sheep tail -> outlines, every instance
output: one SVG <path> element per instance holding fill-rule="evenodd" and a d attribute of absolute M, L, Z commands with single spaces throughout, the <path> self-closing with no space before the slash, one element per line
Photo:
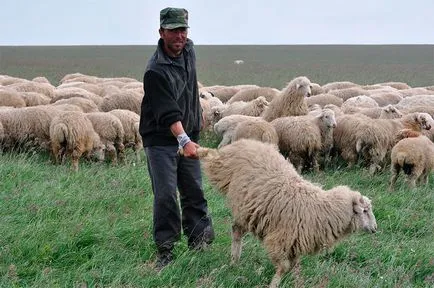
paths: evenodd
<path fill-rule="evenodd" d="M 406 162 L 406 153 L 398 153 L 396 157 L 396 159 L 397 163 L 401 166 L 403 170 L 406 175 L 411 175 L 414 167 L 414 164 Z"/>

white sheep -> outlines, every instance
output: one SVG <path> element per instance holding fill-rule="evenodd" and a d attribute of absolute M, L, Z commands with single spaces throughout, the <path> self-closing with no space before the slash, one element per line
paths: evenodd
<path fill-rule="evenodd" d="M 54 117 L 50 125 L 51 153 L 55 164 L 59 164 L 64 159 L 69 156 L 71 157 L 72 165 L 74 171 L 78 171 L 78 162 L 83 154 L 88 158 L 95 156 L 100 161 L 104 160 L 104 146 L 101 142 L 99 135 L 95 131 L 90 120 L 81 112 L 68 111 Z"/>
<path fill-rule="evenodd" d="M 231 115 L 223 118 L 218 121 L 213 127 L 215 134 L 222 137 L 222 139 L 218 146 L 219 148 L 224 146 L 228 144 L 232 141 L 235 129 L 240 122 L 248 120 L 259 121 L 263 120 L 261 119 L 263 118 L 243 115 Z"/>
<path fill-rule="evenodd" d="M 86 117 L 92 122 L 93 127 L 95 131 L 100 137 L 101 142 L 105 147 L 105 152 L 107 157 L 113 164 L 117 164 L 118 161 L 123 162 L 125 161 L 125 145 L 124 147 L 125 134 L 122 123 L 119 118 L 112 114 L 107 112 L 93 112 L 91 113 L 85 113 Z"/>
<path fill-rule="evenodd" d="M 417 182 L 428 184 L 428 176 L 434 168 L 434 143 L 424 135 L 420 135 L 416 137 L 405 138 L 401 140 L 392 148 L 391 155 L 391 177 L 389 181 L 389 191 L 393 190 L 395 184 L 401 169 L 407 176 L 409 188 L 415 188 Z"/>
<path fill-rule="evenodd" d="M 89 99 L 84 98 L 80 97 L 70 97 L 72 98 L 58 100 L 50 105 L 55 106 L 69 104 L 75 105 L 79 107 L 86 113 L 94 112 L 98 112 L 99 111 L 98 107 L 95 103 L 95 102 Z"/>
<path fill-rule="evenodd" d="M 331 82 L 324 85 L 322 87 L 324 91 L 324 93 L 327 93 L 332 90 L 344 89 L 356 87 L 360 87 L 360 85 L 352 82 L 350 81 L 340 81 L 336 82 Z"/>
<path fill-rule="evenodd" d="M 102 102 L 99 106 L 100 111 L 108 112 L 115 109 L 124 109 L 132 111 L 140 115 L 141 110 L 141 106 L 143 95 L 132 91 L 133 90 L 124 90 L 119 93 L 110 94 L 104 97 Z"/>
<path fill-rule="evenodd" d="M 258 98 L 258 97 L 263 96 L 269 102 L 273 100 L 279 93 L 280 92 L 278 89 L 270 87 L 258 87 L 256 88 L 242 89 L 231 97 L 227 102 L 228 104 L 233 103 L 239 101 L 241 101 L 248 102 Z"/>
<path fill-rule="evenodd" d="M 311 96 L 305 99 L 308 106 L 309 107 L 314 104 L 318 104 L 322 107 L 323 107 L 328 104 L 333 104 L 339 107 L 341 107 L 343 103 L 343 99 L 332 94 L 325 93 L 319 94 Z"/>
<path fill-rule="evenodd" d="M 301 172 L 312 164 L 315 172 L 319 172 L 319 161 L 320 155 L 324 157 L 325 163 L 328 163 L 330 152 L 333 146 L 333 130 L 336 126 L 336 119 L 333 111 L 329 109 L 324 109 L 315 117 L 309 115 L 277 118 L 271 122 L 277 133 L 279 141 L 278 146 L 281 153 L 287 156 L 294 165 L 299 173 Z"/>
<path fill-rule="evenodd" d="M 362 95 L 366 95 L 367 94 L 366 90 L 363 89 L 359 87 L 351 87 L 353 88 L 348 88 L 336 90 L 331 90 L 326 93 L 331 94 L 343 99 L 344 102 L 350 98 Z"/>
<path fill-rule="evenodd" d="M 355 107 L 360 108 L 368 108 L 379 107 L 378 103 L 373 99 L 368 96 L 364 95 L 360 95 L 358 96 L 352 97 L 344 101 L 341 107 L 340 107 L 343 112 L 346 113 Z"/>
<path fill-rule="evenodd" d="M 255 119 L 253 120 L 246 120 L 239 123 L 235 128 L 231 141 L 232 142 L 236 141 L 240 139 L 254 139 L 259 141 L 274 144 L 278 149 L 278 143 L 279 139 L 276 131 L 272 124 L 262 119 Z"/>
<path fill-rule="evenodd" d="M 18 108 L 26 106 L 26 102 L 20 94 L 20 93 L 12 89 L 0 87 L 0 106 L 6 106 Z"/>
<path fill-rule="evenodd" d="M 308 110 L 305 98 L 311 95 L 310 83 L 311 84 L 310 80 L 304 76 L 300 76 L 291 80 L 288 84 L 270 103 L 268 107 L 264 112 L 262 116 L 266 121 L 270 122 L 275 119 L 280 117 L 306 115 L 308 112 Z"/>
<path fill-rule="evenodd" d="M 202 162 L 204 170 L 211 184 L 215 186 L 227 199 L 232 212 L 233 223 L 232 228 L 232 242 L 231 253 L 233 262 L 237 262 L 241 256 L 242 240 L 243 235 L 250 232 L 262 242 L 276 270 L 269 287 L 278 288 L 282 276 L 298 264 L 301 255 L 316 253 L 322 249 L 330 247 L 345 236 L 358 230 L 374 233 L 377 229 L 376 219 L 372 211 L 371 200 L 346 186 L 338 186 L 328 190 L 324 190 L 320 187 L 311 183 L 298 175 L 293 166 L 270 144 L 248 139 L 243 139 L 217 150 L 205 148 L 198 148 L 198 155 Z"/>
<path fill-rule="evenodd" d="M 134 112 L 124 109 L 116 109 L 108 112 L 119 118 L 123 126 L 125 134 L 124 140 L 124 144 L 125 148 L 133 147 L 132 148 L 136 156 L 136 161 L 140 163 L 140 151 L 143 150 L 142 138 L 139 132 L 139 128 L 140 116 Z"/>

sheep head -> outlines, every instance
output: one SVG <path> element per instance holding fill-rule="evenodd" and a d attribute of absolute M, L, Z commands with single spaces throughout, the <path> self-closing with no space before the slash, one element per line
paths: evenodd
<path fill-rule="evenodd" d="M 386 106 L 382 108 L 382 115 L 384 112 L 384 115 L 382 116 L 380 116 L 380 118 L 391 119 L 402 118 L 403 114 L 395 107 L 394 106 L 389 104 L 389 105 Z"/>
<path fill-rule="evenodd" d="M 292 90 L 297 91 L 297 93 L 304 95 L 304 97 L 309 97 L 311 94 L 311 84 L 310 80 L 306 77 L 305 76 L 302 76 L 295 78 L 289 82 L 288 86 L 286 87 Z"/>
<path fill-rule="evenodd" d="M 357 220 L 357 226 L 367 232 L 371 233 L 375 233 L 377 229 L 376 219 L 373 213 L 370 199 L 365 196 L 355 197 L 353 201 L 353 210 L 355 217 L 356 222 Z"/>
<path fill-rule="evenodd" d="M 333 110 L 326 108 L 324 109 L 323 109 L 320 115 L 322 122 L 329 128 L 336 128 L 337 122 L 336 124 L 335 114 Z"/>
<path fill-rule="evenodd" d="M 429 130 L 431 129 L 431 125 L 433 125 L 434 121 L 432 117 L 427 113 L 416 113 L 414 116 L 414 120 L 418 123 L 419 123 L 421 128 L 425 130 Z"/>

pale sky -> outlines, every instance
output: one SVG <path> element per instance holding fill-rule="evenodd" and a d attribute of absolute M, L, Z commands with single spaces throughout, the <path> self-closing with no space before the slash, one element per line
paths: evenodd
<path fill-rule="evenodd" d="M 203 1 L 118 0 L 0 0 L 0 45 L 155 45 L 158 39 L 159 11 L 166 7 L 183 7 L 189 11 L 189 37 L 198 45 L 277 44 L 434 44 L 434 0 L 306 0 L 302 1 L 276 0 L 258 1 L 232 0 Z"/>

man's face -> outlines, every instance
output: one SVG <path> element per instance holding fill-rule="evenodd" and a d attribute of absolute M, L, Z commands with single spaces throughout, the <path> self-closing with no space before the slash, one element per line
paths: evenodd
<path fill-rule="evenodd" d="M 181 28 L 171 29 L 172 30 L 166 29 L 161 29 L 159 30 L 160 36 L 164 41 L 164 45 L 165 51 L 170 55 L 168 56 L 174 57 L 180 55 L 181 51 L 185 47 L 187 39 L 187 28 L 183 27 L 179 27 Z"/>

